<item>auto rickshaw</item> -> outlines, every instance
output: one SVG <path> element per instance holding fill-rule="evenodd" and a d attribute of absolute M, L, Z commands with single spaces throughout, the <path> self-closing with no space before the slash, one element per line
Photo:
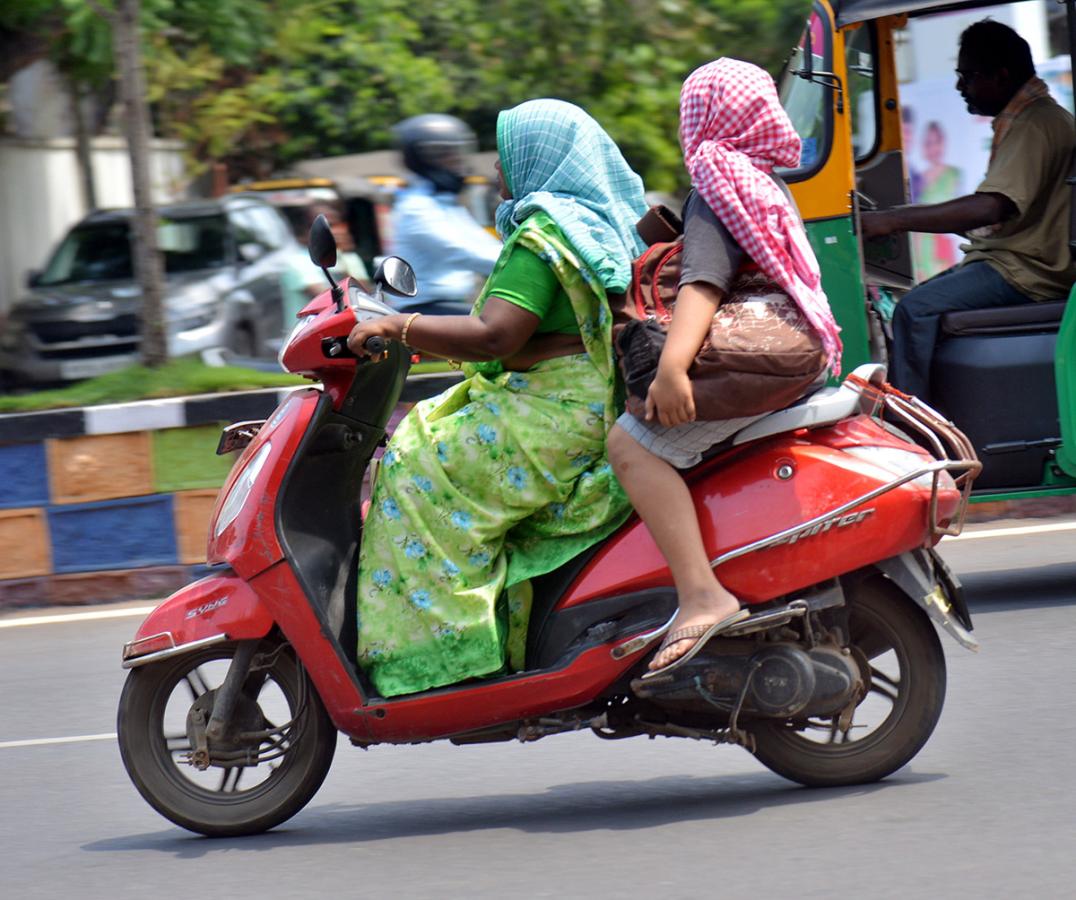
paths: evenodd
<path fill-rule="evenodd" d="M 779 82 L 781 99 L 804 143 L 800 168 L 781 171 L 797 202 L 821 268 L 823 284 L 842 330 L 844 371 L 866 362 L 887 360 L 885 307 L 913 286 L 911 245 L 908 234 L 863 242 L 856 229 L 861 209 L 882 209 L 908 202 L 895 33 L 914 17 L 951 10 L 986 9 L 996 2 L 940 3 L 935 0 L 814 0 L 806 29 Z M 972 495 L 979 502 L 1076 493 L 1076 303 L 1062 300 L 1000 309 L 951 313 L 945 316 L 931 376 L 938 391 L 928 401 L 969 435 L 984 465 Z M 1065 0 L 1070 49 L 1076 42 L 1075 0 Z M 1070 231 L 1070 248 L 1076 246 L 1076 203 L 1071 221 L 1056 223 Z"/>

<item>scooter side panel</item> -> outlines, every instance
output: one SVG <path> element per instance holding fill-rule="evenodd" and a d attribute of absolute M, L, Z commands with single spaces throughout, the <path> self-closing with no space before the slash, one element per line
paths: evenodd
<path fill-rule="evenodd" d="M 272 628 L 273 618 L 252 589 L 244 580 L 233 573 L 209 576 L 184 587 L 167 598 L 148 615 L 137 631 L 135 640 L 166 633 L 171 634 L 174 644 L 178 646 L 207 638 L 225 635 L 230 639 L 252 639 L 265 636 Z"/>
<path fill-rule="evenodd" d="M 303 590 L 290 566 L 283 561 L 264 572 L 250 582 L 252 587 L 306 668 L 330 717 L 338 728 L 353 736 L 366 737 L 365 725 L 360 718 L 356 719 L 353 714 L 365 701 L 350 662 L 341 655 L 340 647 L 304 596 Z"/>
<path fill-rule="evenodd" d="M 823 514 L 887 483 L 894 475 L 840 450 L 841 445 L 895 446 L 921 454 L 921 450 L 894 437 L 868 420 L 848 422 L 814 432 L 782 436 L 763 445 L 732 452 L 689 477 L 704 543 L 710 559 Z M 732 560 L 716 570 L 723 584 L 747 604 L 763 602 L 874 562 L 927 544 L 929 490 L 910 484 L 891 491 L 853 509 L 833 525 L 806 536 Z M 603 596 L 673 584 L 666 562 L 641 521 L 633 519 L 602 548 L 557 606 L 564 609 Z M 940 508 L 943 518 L 957 507 L 957 491 L 940 492 Z"/>
<path fill-rule="evenodd" d="M 274 413 L 243 452 L 218 495 L 211 521 L 207 558 L 211 564 L 227 563 L 239 574 L 249 580 L 284 557 L 277 537 L 275 525 L 276 498 L 288 466 L 279 460 L 294 454 L 315 411 L 321 393 L 314 389 L 294 392 Z M 229 523 L 218 536 L 213 533 L 224 503 L 246 465 L 267 442 L 272 443 L 269 457 L 262 466 L 246 503 L 233 522 Z"/>

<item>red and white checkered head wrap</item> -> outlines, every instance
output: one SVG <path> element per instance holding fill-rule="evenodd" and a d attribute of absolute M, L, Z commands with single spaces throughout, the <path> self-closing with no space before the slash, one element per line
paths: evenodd
<path fill-rule="evenodd" d="M 799 166 L 801 141 L 778 98 L 773 79 L 761 68 L 743 61 L 722 58 L 696 69 L 683 84 L 680 101 L 680 140 L 692 184 L 749 257 L 771 278 L 787 291 L 822 338 L 834 374 L 839 374 L 841 345 L 837 325 L 822 287 L 818 264 L 796 210 L 769 175 L 774 166 L 793 167 Z"/>

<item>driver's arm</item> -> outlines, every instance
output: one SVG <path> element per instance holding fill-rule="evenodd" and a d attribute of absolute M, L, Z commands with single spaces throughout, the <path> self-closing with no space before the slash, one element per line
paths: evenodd
<path fill-rule="evenodd" d="M 1004 194 L 989 192 L 968 195 L 940 203 L 901 206 L 882 211 L 869 211 L 861 213 L 860 222 L 862 235 L 864 239 L 905 232 L 946 233 L 964 234 L 979 227 L 996 225 L 1017 214 L 1017 206 Z"/>
<path fill-rule="evenodd" d="M 396 314 L 362 321 L 355 325 L 348 338 L 348 347 L 359 356 L 368 356 L 364 341 L 375 335 L 398 341 L 402 339 L 404 326 L 410 321 L 407 330 L 407 344 L 411 349 L 442 358 L 466 361 L 485 361 L 507 358 L 519 352 L 535 332 L 541 319 L 535 314 L 499 297 L 490 296 L 478 316 Z"/>

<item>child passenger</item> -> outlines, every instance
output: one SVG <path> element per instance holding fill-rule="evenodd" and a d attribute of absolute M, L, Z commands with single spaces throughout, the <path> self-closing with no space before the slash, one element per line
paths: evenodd
<path fill-rule="evenodd" d="M 674 622 L 650 665 L 650 676 L 686 662 L 717 634 L 750 616 L 721 584 L 710 566 L 690 493 L 678 471 L 698 464 L 703 453 L 759 417 L 719 421 L 697 421 L 688 370 L 708 333 L 713 316 L 743 262 L 752 260 L 774 285 L 791 296 L 822 339 L 832 369 L 837 372 L 841 347 L 838 329 L 821 286 L 819 268 L 787 189 L 772 173 L 774 166 L 797 167 L 800 159 L 800 139 L 780 103 L 773 81 L 761 68 L 725 57 L 694 70 L 682 87 L 680 105 L 680 141 L 693 189 L 685 205 L 683 261 L 676 306 L 656 375 L 646 398 L 644 419 L 625 412 L 610 432 L 607 449 L 615 473 L 669 564 L 678 594 L 679 607 Z"/>

